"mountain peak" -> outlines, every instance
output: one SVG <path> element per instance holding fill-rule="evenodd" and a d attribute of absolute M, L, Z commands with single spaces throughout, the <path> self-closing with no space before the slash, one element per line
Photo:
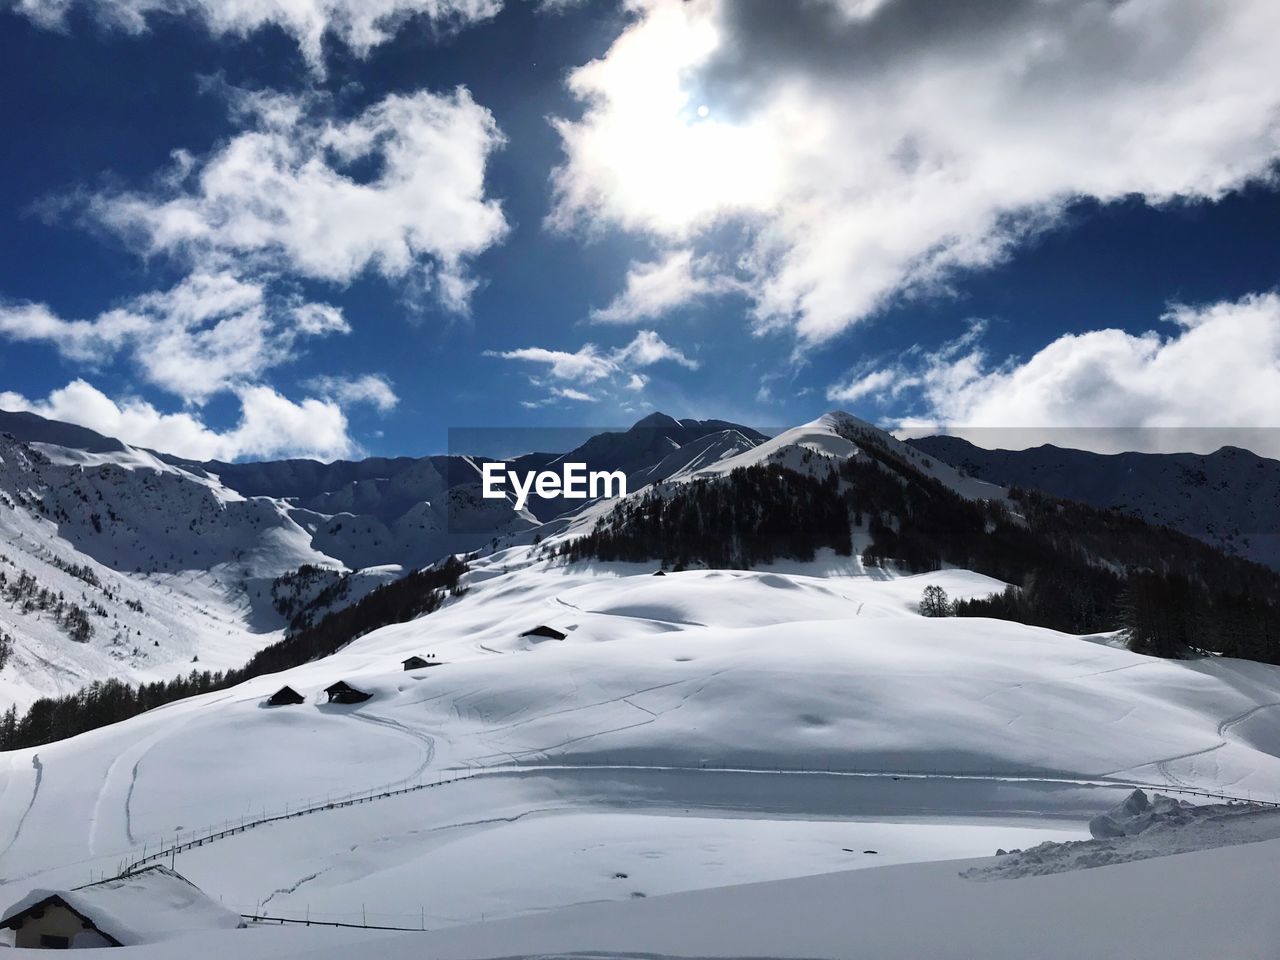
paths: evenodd
<path fill-rule="evenodd" d="M 840 427 L 870 430 L 880 433 L 887 433 L 886 429 L 841 410 L 832 410 L 820 417 L 816 422 Z"/>
<path fill-rule="evenodd" d="M 629 429 L 634 430 L 652 430 L 678 428 L 682 425 L 675 418 L 660 412 L 655 412 L 638 421 Z"/>

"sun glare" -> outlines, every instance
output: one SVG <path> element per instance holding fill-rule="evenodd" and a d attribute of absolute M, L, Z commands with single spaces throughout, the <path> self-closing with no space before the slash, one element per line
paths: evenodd
<path fill-rule="evenodd" d="M 721 40 L 710 18 L 679 4 L 652 15 L 643 27 L 616 48 L 607 62 L 599 61 L 580 72 L 577 82 L 581 90 L 608 97 L 609 109 L 598 112 L 591 128 L 590 152 L 611 188 L 610 201 L 619 215 L 633 222 L 642 221 L 663 230 L 685 231 L 728 209 L 751 210 L 763 208 L 773 194 L 776 146 L 749 121 L 732 123 L 715 117 L 711 106 L 689 89 L 690 76 L 715 52 Z"/>

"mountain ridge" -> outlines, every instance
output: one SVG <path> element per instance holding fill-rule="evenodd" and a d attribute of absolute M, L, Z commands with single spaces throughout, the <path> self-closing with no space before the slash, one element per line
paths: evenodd
<path fill-rule="evenodd" d="M 1280 570 L 1280 462 L 1228 444 L 1207 455 L 1189 453 L 1157 454 L 1134 452 L 1102 454 L 1048 444 L 1022 450 L 987 450 L 957 436 L 934 436 L 906 441 L 910 446 L 949 462 L 974 477 L 1005 485 L 1031 488 L 1098 507 L 1121 510 L 1156 524 L 1165 524 L 1227 552 Z"/>

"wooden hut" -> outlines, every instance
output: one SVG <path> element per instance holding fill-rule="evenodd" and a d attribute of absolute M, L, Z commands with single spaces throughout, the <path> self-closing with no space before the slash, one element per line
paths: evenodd
<path fill-rule="evenodd" d="M 546 625 L 541 625 L 524 632 L 519 635 L 521 637 L 534 637 L 546 639 L 563 640 L 567 635 L 563 632 Z"/>
<path fill-rule="evenodd" d="M 372 695 L 351 686 L 344 681 L 339 681 L 324 689 L 328 697 L 328 702 L 342 704 L 354 704 L 368 700 Z"/>
<path fill-rule="evenodd" d="M 428 659 L 416 655 L 410 657 L 402 662 L 404 671 L 413 670 L 441 665 L 443 661 L 437 660 L 433 654 Z"/>
<path fill-rule="evenodd" d="M 305 702 L 305 698 L 291 687 L 287 685 L 285 685 L 269 697 L 265 703 L 269 706 L 279 706 L 301 704 Z"/>

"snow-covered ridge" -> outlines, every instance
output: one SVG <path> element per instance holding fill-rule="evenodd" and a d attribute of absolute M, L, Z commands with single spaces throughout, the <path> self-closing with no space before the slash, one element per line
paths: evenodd
<path fill-rule="evenodd" d="M 833 411 L 811 422 L 785 431 L 754 447 L 690 474 L 690 479 L 701 479 L 724 475 L 736 468 L 764 463 L 774 463 L 799 472 L 809 472 L 814 468 L 815 458 L 845 459 L 864 455 L 863 446 L 870 444 L 886 450 L 924 476 L 932 478 L 966 499 L 1003 499 L 1007 492 L 1001 487 L 965 476 L 948 464 L 922 453 L 878 427 L 842 411 Z"/>

